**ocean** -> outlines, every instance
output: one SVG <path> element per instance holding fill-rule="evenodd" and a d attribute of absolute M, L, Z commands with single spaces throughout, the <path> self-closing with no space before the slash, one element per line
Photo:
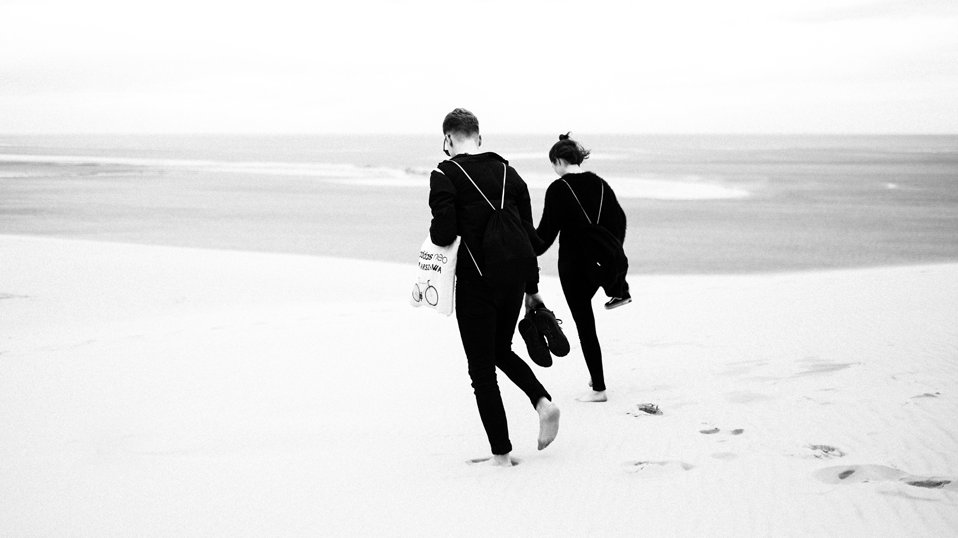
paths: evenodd
<path fill-rule="evenodd" d="M 412 263 L 429 228 L 428 173 L 442 159 L 440 135 L 310 135 L 306 136 L 120 135 L 0 136 L 0 233 L 342 257 Z M 629 223 L 626 248 L 633 274 L 751 273 L 958 261 L 958 136 L 722 136 L 582 135 L 577 138 L 594 153 L 584 166 L 608 180 L 625 208 Z M 484 148 L 504 155 L 530 185 L 535 218 L 541 213 L 544 190 L 555 177 L 546 157 L 554 135 L 486 135 Z M 545 274 L 555 274 L 555 248 L 540 261 Z"/>

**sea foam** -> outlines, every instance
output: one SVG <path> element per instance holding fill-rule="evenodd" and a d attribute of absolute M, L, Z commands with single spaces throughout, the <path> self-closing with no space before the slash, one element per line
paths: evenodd
<path fill-rule="evenodd" d="M 729 186 L 722 183 L 721 179 L 690 175 L 666 177 L 659 176 L 604 177 L 619 199 L 673 200 L 678 201 L 742 199 L 750 196 L 751 192 L 745 189 Z M 555 176 L 530 174 L 524 177 L 531 190 L 545 190 L 555 180 Z"/>
<path fill-rule="evenodd" d="M 276 176 L 295 176 L 316 177 L 334 180 L 351 180 L 356 179 L 379 180 L 391 184 L 393 179 L 401 180 L 410 178 L 410 172 L 396 168 L 372 166 L 362 166 L 345 163 L 292 162 L 276 161 L 229 161 L 178 159 L 168 159 L 96 156 L 0 154 L 0 162 L 34 164 L 81 165 L 114 165 L 164 169 L 178 169 L 225 173 Z"/>
<path fill-rule="evenodd" d="M 419 168 L 397 168 L 378 166 L 363 166 L 346 163 L 295 162 L 281 161 L 229 161 L 98 156 L 44 155 L 0 154 L 0 162 L 70 165 L 113 165 L 163 169 L 195 170 L 199 172 L 316 178 L 326 182 L 355 186 L 397 188 L 427 188 L 430 170 Z M 618 198 L 661 200 L 714 200 L 747 198 L 751 193 L 744 189 L 723 184 L 720 179 L 697 176 L 639 176 L 635 177 L 606 177 Z M 523 175 L 531 190 L 545 190 L 555 179 L 555 175 L 539 174 Z"/>

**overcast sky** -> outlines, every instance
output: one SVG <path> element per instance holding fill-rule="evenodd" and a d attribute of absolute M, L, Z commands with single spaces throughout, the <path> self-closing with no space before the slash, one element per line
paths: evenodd
<path fill-rule="evenodd" d="M 438 132 L 443 114 L 459 105 L 478 113 L 484 131 L 507 132 L 774 133 L 944 133 L 958 133 L 958 0 L 698 0 L 613 2 L 604 0 L 414 1 L 252 2 L 209 0 L 0 0 L 0 132 L 289 132 L 293 133 Z"/>

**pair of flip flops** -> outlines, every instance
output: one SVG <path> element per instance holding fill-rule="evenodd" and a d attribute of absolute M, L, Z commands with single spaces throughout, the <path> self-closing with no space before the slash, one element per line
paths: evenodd
<path fill-rule="evenodd" d="M 557 319 L 552 311 L 541 305 L 527 312 L 526 316 L 519 321 L 518 328 L 520 334 L 525 342 L 531 360 L 536 364 L 543 367 L 549 367 L 553 364 L 552 355 L 560 357 L 566 356 L 570 351 L 570 345 L 561 328 L 561 320 Z"/>

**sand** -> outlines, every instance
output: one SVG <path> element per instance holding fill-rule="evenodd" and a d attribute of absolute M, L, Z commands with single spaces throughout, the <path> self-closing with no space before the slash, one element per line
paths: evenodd
<path fill-rule="evenodd" d="M 502 384 L 518 466 L 501 470 L 466 463 L 487 453 L 454 320 L 408 306 L 411 265 L 292 255 L 221 251 L 1 235 L 0 251 L 0 536 L 447 536 L 729 536 L 733 535 L 938 536 L 958 534 L 958 264 L 776 274 L 631 277 L 635 302 L 597 317 L 605 350 L 609 403 L 585 404 L 573 400 L 589 388 L 576 338 L 570 355 L 537 372 L 563 412 L 559 437 L 546 451 L 536 451 L 537 415 L 514 385 Z M 575 331 L 555 278 L 547 277 L 541 291 L 571 335 Z M 660 406 L 661 416 L 637 409 L 646 401 Z"/>

